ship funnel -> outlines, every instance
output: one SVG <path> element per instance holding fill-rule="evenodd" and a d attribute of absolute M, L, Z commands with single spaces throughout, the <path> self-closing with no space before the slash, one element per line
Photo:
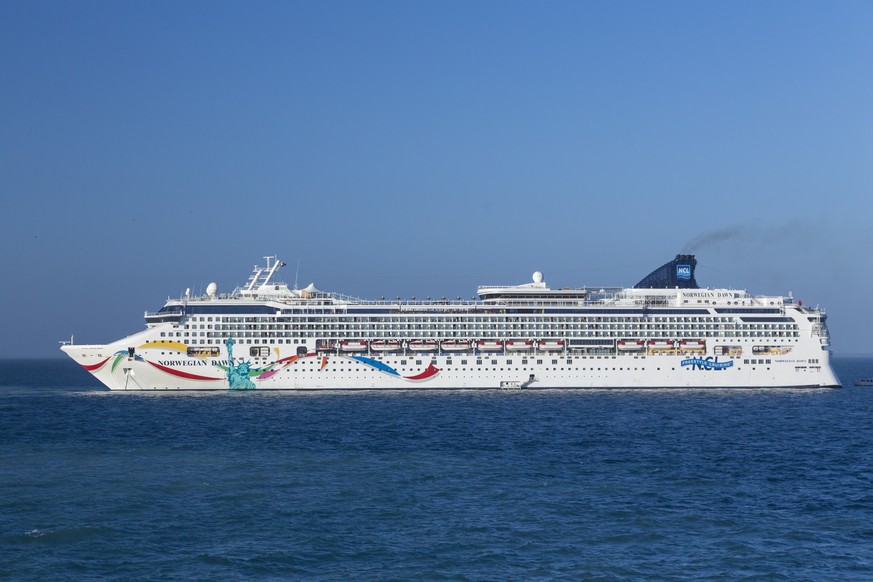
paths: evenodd
<path fill-rule="evenodd" d="M 675 259 L 663 265 L 641 280 L 635 287 L 636 288 L 670 289 L 670 288 L 693 289 L 699 288 L 695 278 L 696 260 L 694 255 L 677 254 Z"/>

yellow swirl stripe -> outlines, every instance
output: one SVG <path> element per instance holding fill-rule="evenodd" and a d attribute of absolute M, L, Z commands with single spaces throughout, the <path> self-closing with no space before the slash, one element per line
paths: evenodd
<path fill-rule="evenodd" d="M 160 340 L 156 340 L 147 342 L 137 347 L 137 349 L 160 349 L 173 350 L 187 353 L 188 345 L 176 341 Z"/>

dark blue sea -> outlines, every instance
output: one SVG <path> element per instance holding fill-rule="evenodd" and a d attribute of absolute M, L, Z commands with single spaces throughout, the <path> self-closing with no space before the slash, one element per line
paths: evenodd
<path fill-rule="evenodd" d="M 88 374 L 67 360 L 0 361 L 0 578 L 19 580 L 765 580 L 873 580 L 873 388 L 852 387 L 854 378 L 873 375 L 873 359 L 845 359 L 835 362 L 844 389 L 744 391 L 635 391 L 383 393 L 213 393 L 132 394 L 103 391 Z"/>

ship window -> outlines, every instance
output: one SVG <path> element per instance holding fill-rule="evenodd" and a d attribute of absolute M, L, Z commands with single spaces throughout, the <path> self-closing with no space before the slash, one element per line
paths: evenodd
<path fill-rule="evenodd" d="M 195 348 L 189 347 L 187 350 L 187 355 L 190 357 L 219 357 L 220 351 L 218 347 L 211 346 L 209 347 L 201 347 Z"/>

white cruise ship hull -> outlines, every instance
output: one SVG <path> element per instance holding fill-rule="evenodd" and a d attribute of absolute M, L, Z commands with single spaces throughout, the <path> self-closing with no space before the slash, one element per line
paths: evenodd
<path fill-rule="evenodd" d="M 805 355 L 793 351 L 783 357 L 758 358 L 713 356 L 704 354 L 664 355 L 569 356 L 561 354 L 530 355 L 525 358 L 516 354 L 448 355 L 321 355 L 313 352 L 303 356 L 285 355 L 280 351 L 275 357 L 252 363 L 251 389 L 290 390 L 433 390 L 517 388 L 522 389 L 574 389 L 717 388 L 821 388 L 841 386 L 830 364 L 828 352 L 823 350 Z M 226 358 L 188 358 L 184 355 L 170 355 L 141 350 L 130 358 L 125 346 L 65 346 L 63 350 L 111 390 L 233 390 L 226 371 Z"/>

